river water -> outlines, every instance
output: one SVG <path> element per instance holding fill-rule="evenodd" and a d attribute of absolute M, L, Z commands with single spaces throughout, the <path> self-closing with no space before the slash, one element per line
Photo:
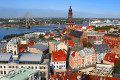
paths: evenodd
<path fill-rule="evenodd" d="M 29 32 L 33 32 L 38 31 L 36 32 L 42 31 L 53 30 L 58 28 L 56 27 L 50 27 L 36 26 L 32 26 L 31 28 L 26 30 L 25 27 L 21 28 L 0 28 L 0 40 L 3 40 L 3 38 L 5 35 L 16 34 L 24 33 Z"/>
<path fill-rule="evenodd" d="M 5 35 L 16 34 L 24 33 L 29 32 L 33 32 L 37 31 L 37 32 L 41 31 L 45 31 L 50 30 L 59 29 L 56 27 L 51 27 L 37 26 L 31 26 L 31 28 L 26 30 L 25 27 L 21 28 L 0 28 L 0 40 L 3 40 L 3 38 Z M 65 27 L 65 25 L 60 25 L 62 28 L 61 29 Z M 79 25 L 88 25 L 86 24 L 76 24 Z M 53 26 L 57 26 L 59 25 L 55 25 Z"/>

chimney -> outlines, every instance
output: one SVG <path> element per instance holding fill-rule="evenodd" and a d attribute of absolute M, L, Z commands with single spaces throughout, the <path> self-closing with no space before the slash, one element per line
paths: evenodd
<path fill-rule="evenodd" d="M 61 59 L 63 60 L 63 56 Z"/>
<path fill-rule="evenodd" d="M 60 54 L 57 55 L 60 56 Z"/>
<path fill-rule="evenodd" d="M 57 58 L 54 59 L 57 60 Z"/>
<path fill-rule="evenodd" d="M 66 75 L 65 71 L 64 73 L 64 77 Z"/>

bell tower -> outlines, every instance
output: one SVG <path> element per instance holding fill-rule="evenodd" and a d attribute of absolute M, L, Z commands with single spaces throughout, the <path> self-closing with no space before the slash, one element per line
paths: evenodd
<path fill-rule="evenodd" d="M 69 34 L 71 30 L 74 30 L 75 22 L 74 24 L 74 19 L 72 17 L 72 11 L 71 4 L 69 10 L 68 14 L 68 18 L 66 22 L 66 34 Z"/>

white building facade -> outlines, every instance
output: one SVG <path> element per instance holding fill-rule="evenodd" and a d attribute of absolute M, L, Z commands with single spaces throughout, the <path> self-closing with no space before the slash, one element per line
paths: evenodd
<path fill-rule="evenodd" d="M 0 52 L 0 56 L 2 56 L 2 58 L 0 60 L 0 77 L 1 77 L 7 74 L 12 70 L 15 70 L 19 68 L 27 67 L 37 70 L 41 73 L 43 79 L 44 79 L 48 80 L 49 78 L 49 70 L 50 66 L 49 68 L 50 63 L 49 59 L 43 59 L 43 62 L 40 58 L 43 56 L 40 57 L 39 55 L 40 55 L 42 54 L 31 54 L 31 53 L 27 54 L 28 58 L 24 58 L 24 56 L 18 60 L 13 60 L 12 58 L 12 54 L 10 53 L 3 53 L 5 54 L 1 53 Z M 37 55 L 38 56 L 35 60 L 35 58 L 32 58 L 32 56 L 35 57 L 35 55 Z M 30 60 L 29 54 L 31 55 L 31 58 Z M 38 58 L 39 60 L 40 61 L 37 60 Z M 25 52 L 24 54 L 26 54 Z"/>
<path fill-rule="evenodd" d="M 7 43 L 6 48 L 6 52 L 8 53 L 12 53 L 13 54 L 13 58 L 16 59 L 18 58 L 18 49 L 19 39 L 17 38 L 13 38 L 15 39 L 12 39 Z"/>

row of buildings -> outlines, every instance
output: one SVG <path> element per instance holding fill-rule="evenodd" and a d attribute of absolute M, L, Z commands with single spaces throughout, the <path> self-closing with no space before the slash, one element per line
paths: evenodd
<path fill-rule="evenodd" d="M 1 76 L 3 80 L 8 78 L 12 80 L 15 80 L 17 75 L 19 74 L 23 75 L 26 71 L 27 75 L 30 69 L 31 74 L 28 75 L 26 79 L 31 80 L 41 80 L 39 79 L 46 80 L 56 80 L 54 79 L 65 80 L 62 78 L 66 78 L 68 80 L 68 76 L 67 78 L 64 76 L 69 75 L 69 77 L 72 73 L 71 74 L 67 73 L 68 71 L 68 65 L 73 70 L 75 69 L 79 71 L 80 71 L 80 68 L 85 68 L 85 74 L 86 74 L 86 67 L 88 67 L 92 65 L 95 65 L 94 69 L 91 71 L 88 70 L 89 74 L 86 75 L 75 74 L 75 78 L 71 79 L 74 80 L 80 80 L 82 76 L 82 79 L 84 80 L 84 76 L 90 77 L 85 79 L 86 80 L 90 80 L 88 79 L 93 78 L 96 76 L 94 75 L 99 76 L 98 78 L 102 78 L 109 79 L 108 77 L 112 77 L 113 67 L 114 69 L 114 63 L 118 61 L 118 56 L 114 53 L 112 53 L 110 49 L 113 48 L 119 48 L 119 37 L 120 39 L 119 33 L 112 33 L 112 34 L 102 31 L 94 31 L 94 27 L 89 25 L 87 26 L 76 26 L 72 17 L 72 10 L 71 6 L 70 6 L 68 14 L 68 18 L 66 22 L 66 28 L 57 32 L 54 31 L 50 32 L 36 32 L 23 35 L 25 36 L 12 38 L 7 44 L 0 44 L 1 45 L 0 50 L 0 76 Z M 48 39 L 52 37 L 55 41 L 43 41 L 39 40 L 39 35 L 43 35 L 46 39 Z M 93 45 L 91 46 L 84 46 L 86 42 L 87 45 L 89 43 L 88 42 Z M 101 76 L 109 76 L 107 77 L 100 77 Z M 54 75 L 50 75 L 52 74 L 52 71 Z M 18 70 L 18 72 L 16 71 L 14 70 Z M 31 70 L 35 70 L 35 72 L 33 71 Z M 51 72 L 50 70 L 51 67 Z M 81 72 L 83 71 L 82 69 Z"/>

